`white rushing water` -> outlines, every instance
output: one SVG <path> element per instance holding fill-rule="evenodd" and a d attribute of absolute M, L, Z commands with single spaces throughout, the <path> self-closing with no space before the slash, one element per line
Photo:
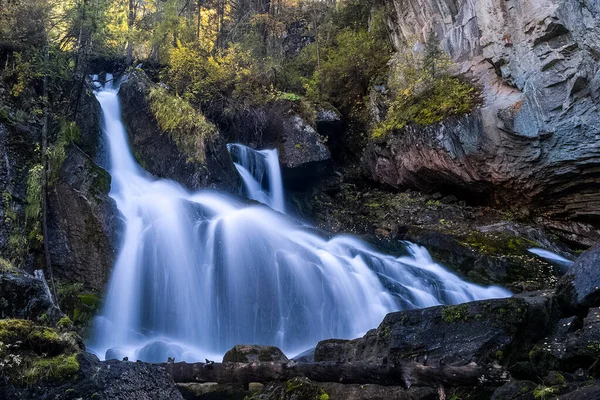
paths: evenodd
<path fill-rule="evenodd" d="M 385 314 L 395 310 L 463 302 L 480 299 L 510 296 L 508 291 L 495 287 L 484 288 L 464 281 L 433 262 L 426 250 L 416 245 L 408 245 L 409 256 L 397 258 L 378 253 L 363 242 L 351 236 L 339 236 L 328 239 L 264 205 L 251 205 L 230 196 L 209 191 L 189 192 L 173 181 L 155 178 L 142 169 L 133 158 L 121 119 L 117 90 L 107 88 L 96 93 L 103 115 L 103 130 L 109 144 L 112 187 L 110 192 L 125 220 L 125 230 L 101 314 L 95 318 L 93 334 L 87 347 L 101 358 L 128 358 L 162 362 L 171 356 L 177 360 L 196 361 L 208 358 L 219 360 L 226 350 L 237 344 L 268 344 L 278 346 L 290 355 L 304 350 L 327 338 L 354 338 L 379 325 Z M 268 161 L 270 168 L 260 177 L 250 159 L 258 154 L 268 159 L 276 152 L 260 151 L 251 156 L 238 156 L 238 171 L 248 171 L 258 185 L 250 187 L 251 179 L 244 177 L 248 192 L 258 196 L 264 180 L 280 179 L 279 172 L 271 171 L 279 163 Z M 259 200 L 283 212 L 283 193 L 274 193 L 274 189 L 280 190 L 282 182 L 269 183 L 269 194 Z"/>
<path fill-rule="evenodd" d="M 273 209 L 285 214 L 284 193 L 279 163 L 278 152 L 274 149 L 257 151 L 240 144 L 230 144 L 227 146 L 233 158 L 235 166 L 242 179 L 244 186 L 244 193 L 246 197 L 260 202 L 269 206 Z"/>
<path fill-rule="evenodd" d="M 529 248 L 528 251 L 548 261 L 559 265 L 564 271 L 571 267 L 574 263 L 574 262 L 548 250 L 539 248 Z"/>

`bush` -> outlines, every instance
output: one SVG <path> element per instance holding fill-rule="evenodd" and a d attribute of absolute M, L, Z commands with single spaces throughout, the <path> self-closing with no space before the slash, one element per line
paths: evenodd
<path fill-rule="evenodd" d="M 425 126 L 440 122 L 446 118 L 471 112 L 480 102 L 480 91 L 473 84 L 451 74 L 452 62 L 438 47 L 433 34 L 430 33 L 422 55 L 409 49 L 399 53 L 394 61 L 394 67 L 388 82 L 391 94 L 391 99 L 385 119 L 373 127 L 372 134 L 373 139 L 382 139 L 390 132 L 401 129 L 410 124 Z"/>
<path fill-rule="evenodd" d="M 167 90 L 163 88 L 153 88 L 150 93 L 149 97 L 151 109 L 161 129 L 167 132 L 174 141 L 178 148 L 186 154 L 188 162 L 198 161 L 203 163 L 205 159 L 205 144 L 207 140 L 212 140 L 218 133 L 216 127 L 211 123 L 201 114 L 196 111 L 188 101 L 176 95 L 169 94 Z"/>

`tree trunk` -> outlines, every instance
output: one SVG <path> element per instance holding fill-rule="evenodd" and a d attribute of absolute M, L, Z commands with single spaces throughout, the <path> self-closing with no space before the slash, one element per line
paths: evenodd
<path fill-rule="evenodd" d="M 128 24 L 128 37 L 126 55 L 126 64 L 131 65 L 133 61 L 133 50 L 132 45 L 133 33 L 134 15 L 135 17 L 134 10 L 134 0 L 129 0 Z"/>
<path fill-rule="evenodd" d="M 170 363 L 162 364 L 176 383 L 197 382 L 201 383 L 212 382 L 224 384 L 228 383 L 242 385 L 246 385 L 252 382 L 268 383 L 274 381 L 283 381 L 296 377 L 305 377 L 317 382 L 334 382 L 348 384 L 374 384 L 390 386 L 402 386 L 406 388 L 413 386 L 445 387 L 473 386 L 483 384 L 490 386 L 500 386 L 506 381 L 505 371 L 499 367 L 484 368 L 473 363 L 463 366 L 427 366 L 416 363 L 408 363 L 394 366 L 365 363 L 335 363 L 331 362 L 309 363 L 297 363 L 292 361 L 287 363 L 271 362 L 247 363 Z"/>
<path fill-rule="evenodd" d="M 48 165 L 47 160 L 48 138 L 49 111 L 48 106 L 48 75 L 49 53 L 48 43 L 47 42 L 44 51 L 43 99 L 43 120 L 41 136 L 42 170 L 42 180 L 41 184 L 42 188 L 41 204 L 42 212 L 42 229 L 43 243 L 45 258 L 46 270 L 50 283 L 55 304 L 58 304 L 58 299 L 54 279 L 49 247 L 48 222 L 47 220 L 48 208 L 47 194 L 48 190 L 48 182 L 47 171 Z"/>

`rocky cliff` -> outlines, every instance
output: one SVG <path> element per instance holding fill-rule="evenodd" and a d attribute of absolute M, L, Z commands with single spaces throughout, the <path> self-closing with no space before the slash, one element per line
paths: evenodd
<path fill-rule="evenodd" d="M 513 0 L 497 2 L 490 0 L 475 1 L 469 0 L 387 0 L 388 23 L 394 45 L 400 50 L 415 40 L 423 42 L 429 31 L 434 31 L 443 48 L 455 61 L 460 72 L 477 79 L 483 88 L 484 105 L 470 115 L 427 127 L 408 127 L 389 136 L 384 143 L 371 143 L 364 155 L 364 163 L 374 180 L 398 187 L 407 186 L 434 191 L 442 189 L 457 192 L 479 201 L 502 204 L 531 214 L 570 241 L 590 246 L 599 236 L 598 225 L 593 222 L 600 214 L 600 169 L 600 115 L 598 111 L 600 103 L 600 3 L 592 1 L 562 0 Z"/>

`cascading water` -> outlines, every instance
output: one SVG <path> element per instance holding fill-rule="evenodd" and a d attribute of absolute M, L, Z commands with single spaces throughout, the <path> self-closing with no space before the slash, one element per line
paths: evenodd
<path fill-rule="evenodd" d="M 175 182 L 154 178 L 137 165 L 129 149 L 125 130 L 121 120 L 117 90 L 106 88 L 95 93 L 103 111 L 103 129 L 109 144 L 112 183 L 111 194 L 125 220 L 125 232 L 111 278 L 102 313 L 95 320 L 94 333 L 87 346 L 102 358 L 128 357 L 148 361 L 164 361 L 169 357 L 189 361 L 220 358 L 224 352 L 236 344 L 275 344 L 290 354 L 314 346 L 318 341 L 327 338 L 353 338 L 378 325 L 387 313 L 395 310 L 509 296 L 509 292 L 496 287 L 484 288 L 463 281 L 433 262 L 425 250 L 415 245 L 408 245 L 410 256 L 396 258 L 378 253 L 356 238 L 343 236 L 327 239 L 265 206 L 247 204 L 240 200 L 210 191 L 190 193 Z M 283 194 L 277 203 L 283 207 Z M 261 155 L 277 154 L 262 151 Z"/>
<path fill-rule="evenodd" d="M 282 213 L 285 213 L 285 208 L 281 172 L 279 164 L 278 153 L 276 149 L 257 151 L 240 144 L 229 144 L 227 147 L 235 161 L 234 164 L 242 179 L 244 186 L 246 197 L 261 202 Z"/>

